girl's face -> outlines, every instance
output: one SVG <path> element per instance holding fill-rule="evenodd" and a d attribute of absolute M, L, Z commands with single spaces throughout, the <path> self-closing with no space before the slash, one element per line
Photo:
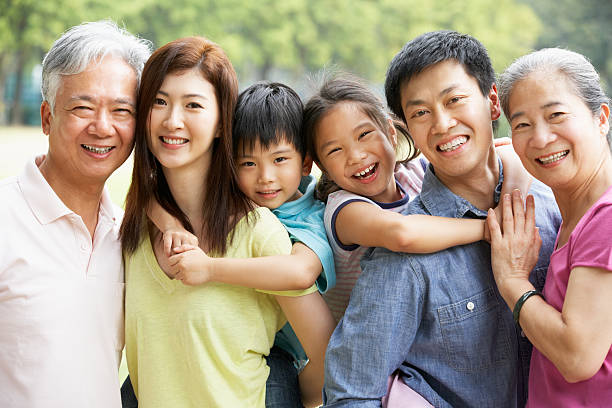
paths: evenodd
<path fill-rule="evenodd" d="M 606 137 L 609 127 L 608 120 L 609 110 L 606 105 L 602 105 L 601 113 L 595 116 L 572 88 L 564 74 L 538 71 L 529 75 L 514 86 L 509 101 L 509 121 L 511 126 L 513 145 L 525 168 L 536 178 L 555 189 L 568 190 L 575 190 L 583 186 L 596 171 L 602 160 L 609 154 Z"/>
<path fill-rule="evenodd" d="M 389 138 L 361 108 L 357 103 L 343 101 L 323 116 L 316 128 L 315 149 L 321 165 L 328 175 L 339 187 L 350 192 L 367 197 L 377 202 L 394 202 L 402 197 L 396 187 L 394 173 L 396 158 L 394 149 L 396 142 L 395 130 L 391 124 Z"/>
<path fill-rule="evenodd" d="M 158 91 L 150 112 L 148 125 L 149 131 L 149 148 L 165 169 L 187 168 L 193 165 L 208 166 L 212 153 L 212 143 L 217 134 L 219 110 L 214 87 L 209 81 L 204 78 L 196 68 L 191 70 L 175 72 L 167 75 Z"/>

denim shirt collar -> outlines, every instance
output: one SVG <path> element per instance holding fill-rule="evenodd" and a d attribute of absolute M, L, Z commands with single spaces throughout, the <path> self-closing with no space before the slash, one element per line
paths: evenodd
<path fill-rule="evenodd" d="M 445 185 L 441 182 L 435 174 L 433 166 L 429 164 L 424 177 L 422 190 L 420 196 L 422 202 L 427 211 L 432 215 L 453 218 L 475 218 L 483 218 L 487 216 L 486 210 L 479 209 L 465 199 L 455 194 Z M 503 167 L 501 161 L 498 156 L 499 172 L 499 179 L 494 191 L 494 202 L 498 203 L 501 195 L 501 191 L 503 180 Z"/>

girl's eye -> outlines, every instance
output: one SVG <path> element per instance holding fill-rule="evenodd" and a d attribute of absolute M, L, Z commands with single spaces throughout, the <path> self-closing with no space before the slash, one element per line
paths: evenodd
<path fill-rule="evenodd" d="M 201 107 L 203 106 L 196 102 L 191 102 L 186 105 L 186 107 L 192 109 L 198 109 L 203 108 Z"/>
<path fill-rule="evenodd" d="M 274 161 L 275 163 L 279 163 L 287 160 L 287 158 L 285 157 L 276 157 Z"/>
<path fill-rule="evenodd" d="M 166 101 L 160 98 L 155 98 L 154 103 L 156 105 L 166 105 Z"/>
<path fill-rule="evenodd" d="M 240 166 L 245 167 L 251 167 L 255 166 L 255 163 L 250 161 L 245 161 L 240 164 Z"/>
<path fill-rule="evenodd" d="M 333 148 L 328 151 L 327 156 L 328 156 L 336 152 L 340 151 L 340 148 L 338 147 L 334 148 Z"/>

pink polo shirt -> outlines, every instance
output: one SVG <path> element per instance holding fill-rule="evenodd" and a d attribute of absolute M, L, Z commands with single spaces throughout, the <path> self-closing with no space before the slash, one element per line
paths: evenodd
<path fill-rule="evenodd" d="M 118 232 L 121 220 L 121 211 L 112 204 L 107 192 L 103 193 L 93 243 L 82 219 L 65 206 L 46 181 L 32 159 L 20 175 L 0 182 L 0 407 L 46 408 L 87 407 L 113 408 L 121 406 L 119 388 L 118 371 L 123 345 L 123 311 L 124 277 Z"/>
<path fill-rule="evenodd" d="M 544 291 L 547 302 L 560 312 L 562 309 L 572 268 L 583 267 L 601 268 L 612 273 L 612 185 L 597 202 L 582 217 L 572 232 L 567 243 L 553 252 L 548 269 Z M 529 396 L 527 404 L 528 408 L 553 407 L 573 408 L 582 407 L 612 407 L 612 347 L 609 351 L 599 371 L 590 379 L 574 383 L 568 383 L 550 360 L 534 348 L 531 361 L 529 380 Z"/>

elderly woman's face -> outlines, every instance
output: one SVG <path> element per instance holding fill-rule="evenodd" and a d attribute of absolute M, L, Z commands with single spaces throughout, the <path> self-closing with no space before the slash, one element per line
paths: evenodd
<path fill-rule="evenodd" d="M 608 107 L 604 105 L 599 115 L 594 116 L 582 100 L 575 92 L 563 74 L 552 72 L 535 72 L 515 84 L 509 100 L 509 120 L 512 132 L 513 145 L 525 168 L 536 178 L 555 189 L 574 189 L 584 184 L 595 171 L 603 155 L 609 154 L 606 138 L 608 127 Z"/>

